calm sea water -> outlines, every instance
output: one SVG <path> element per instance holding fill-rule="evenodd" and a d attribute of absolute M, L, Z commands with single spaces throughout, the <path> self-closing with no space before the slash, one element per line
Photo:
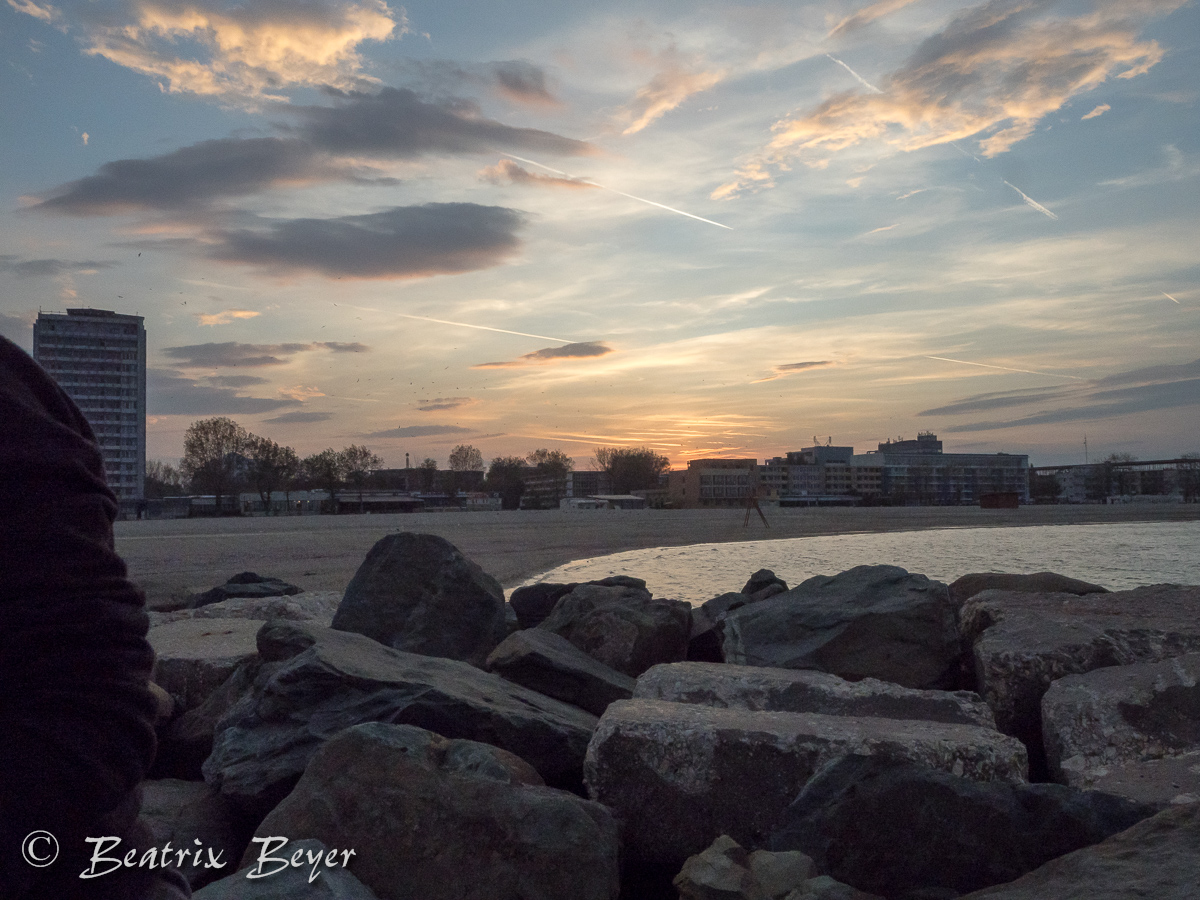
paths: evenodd
<path fill-rule="evenodd" d="M 740 590 L 751 573 L 767 567 L 792 586 L 814 575 L 832 575 L 858 565 L 891 564 L 947 583 L 967 573 L 991 571 L 1017 573 L 1051 571 L 1121 590 L 1154 583 L 1200 584 L 1200 522 L 934 529 L 914 532 L 855 534 L 644 549 L 571 562 L 527 581 L 578 582 L 617 574 L 643 578 L 654 595 L 700 603 L 723 592 Z"/>

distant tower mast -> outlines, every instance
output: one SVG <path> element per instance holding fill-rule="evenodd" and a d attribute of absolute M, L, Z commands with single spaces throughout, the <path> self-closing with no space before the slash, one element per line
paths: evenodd
<path fill-rule="evenodd" d="M 1088 447 L 1086 434 L 1085 432 L 1084 438 L 1085 460 L 1085 464 L 1089 464 Z"/>

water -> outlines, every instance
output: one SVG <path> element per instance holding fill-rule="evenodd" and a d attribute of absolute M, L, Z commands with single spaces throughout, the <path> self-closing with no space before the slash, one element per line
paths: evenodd
<path fill-rule="evenodd" d="M 579 582 L 614 575 L 628 575 L 644 579 L 655 596 L 682 599 L 697 604 L 725 592 L 740 590 L 751 573 L 762 568 L 771 569 L 791 586 L 815 575 L 832 575 L 861 564 L 891 564 L 947 583 L 967 573 L 992 571 L 1015 573 L 1050 571 L 1120 590 L 1156 583 L 1200 584 L 1200 522 L 932 529 L 923 531 L 838 535 L 637 550 L 568 563 L 525 582 Z"/>

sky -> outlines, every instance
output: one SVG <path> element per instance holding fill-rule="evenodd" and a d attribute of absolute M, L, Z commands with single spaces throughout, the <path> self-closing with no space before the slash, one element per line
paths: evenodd
<path fill-rule="evenodd" d="M 771 457 L 818 442 L 872 451 L 880 441 L 935 431 L 949 451 L 1028 453 L 1033 464 L 1084 463 L 1117 452 L 1152 460 L 1200 450 L 1200 4 L 1178 0 L 880 0 L 876 2 L 409 2 L 362 0 L 2 0 L 0 21 L 0 332 L 29 350 L 36 314 L 86 306 L 144 316 L 148 343 L 148 458 L 176 461 L 191 421 L 221 414 L 305 454 L 364 443 L 393 467 L 431 457 L 444 466 L 454 444 L 475 444 L 487 458 L 563 449 L 584 469 L 597 446 L 650 446 L 678 465 L 706 456 Z"/>

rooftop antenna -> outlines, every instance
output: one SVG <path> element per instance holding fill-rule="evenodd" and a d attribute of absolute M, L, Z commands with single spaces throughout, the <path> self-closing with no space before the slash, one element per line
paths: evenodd
<path fill-rule="evenodd" d="M 1087 437 L 1085 432 L 1084 437 L 1085 461 L 1085 465 L 1089 463 Z"/>

